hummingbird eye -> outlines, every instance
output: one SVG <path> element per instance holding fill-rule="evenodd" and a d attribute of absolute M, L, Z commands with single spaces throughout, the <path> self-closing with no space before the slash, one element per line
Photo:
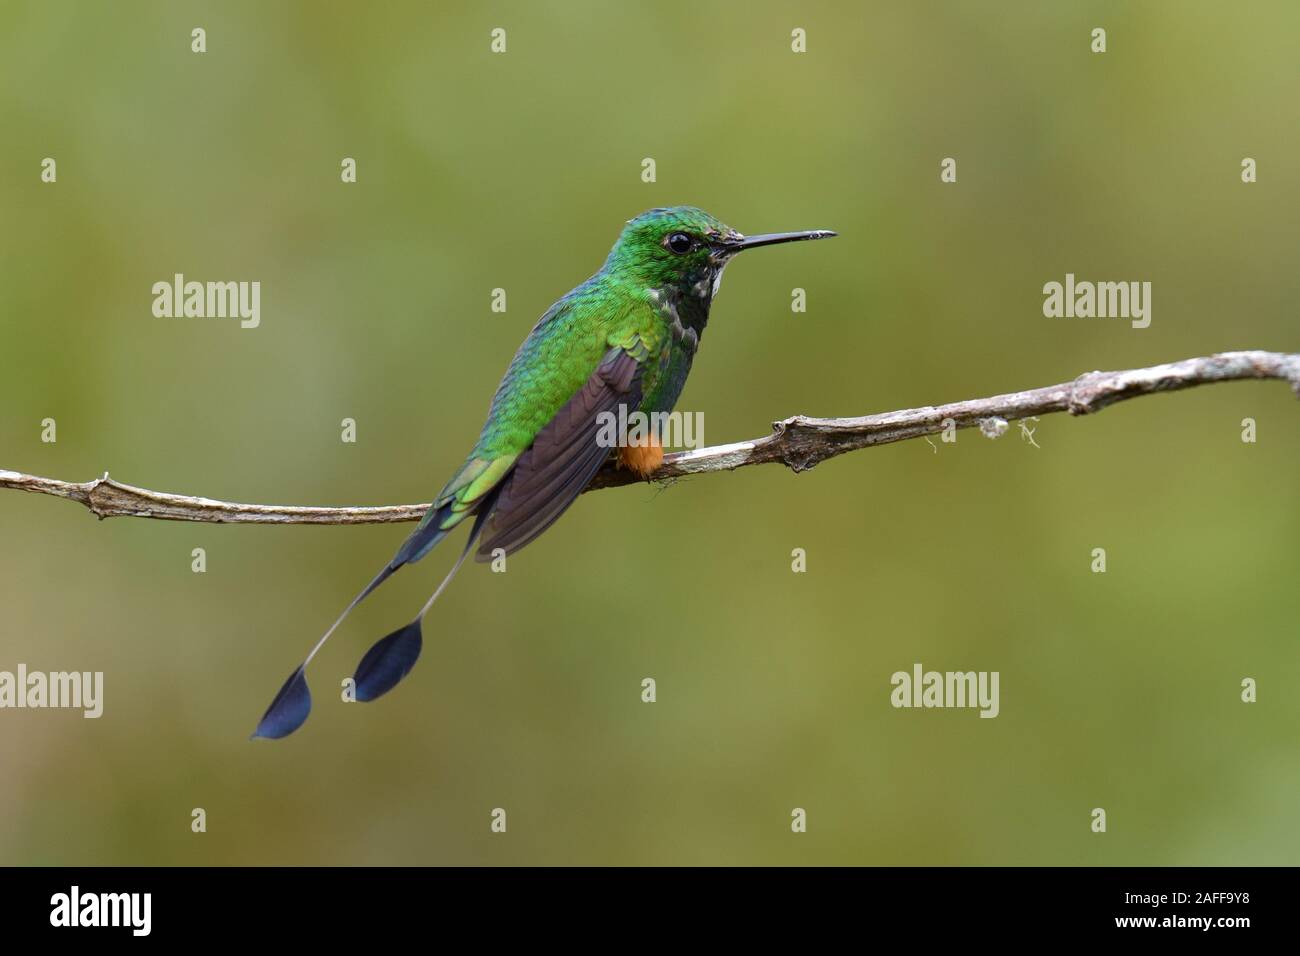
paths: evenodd
<path fill-rule="evenodd" d="M 669 235 L 665 241 L 666 247 L 675 254 L 679 255 L 683 255 L 690 251 L 694 246 L 694 242 L 690 236 L 685 233 L 677 232 Z"/>

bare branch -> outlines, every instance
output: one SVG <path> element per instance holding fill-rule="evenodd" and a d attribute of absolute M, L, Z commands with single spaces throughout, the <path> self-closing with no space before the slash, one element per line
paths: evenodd
<path fill-rule="evenodd" d="M 1300 354 L 1242 350 L 1139 369 L 1086 373 L 1071 382 L 985 398 L 853 418 L 815 418 L 795 416 L 773 423 L 773 433 L 762 438 L 668 455 L 651 480 L 671 479 L 778 461 L 797 472 L 809 469 L 824 460 L 853 450 L 939 433 L 950 419 L 955 428 L 979 427 L 1061 412 L 1077 415 L 1090 414 L 1117 402 L 1144 395 L 1230 380 L 1273 379 L 1288 381 L 1300 398 Z M 334 524 L 386 523 L 419 520 L 429 503 L 371 507 L 319 507 L 246 504 L 146 490 L 113 480 L 107 476 L 86 482 L 74 483 L 0 470 L 0 487 L 52 495 L 78 501 L 100 518 L 127 516 L 223 523 Z M 638 479 L 609 462 L 586 490 L 637 483 Z M 1005 426 L 987 429 L 999 434 Z"/>
<path fill-rule="evenodd" d="M 0 488 L 10 488 L 66 498 L 80 502 L 99 518 L 126 516 L 173 520 L 224 523 L 322 524 L 369 524 L 420 520 L 429 504 L 363 507 L 327 507 L 245 504 L 148 490 L 119 482 L 107 476 L 81 483 L 74 483 L 0 470 Z"/>

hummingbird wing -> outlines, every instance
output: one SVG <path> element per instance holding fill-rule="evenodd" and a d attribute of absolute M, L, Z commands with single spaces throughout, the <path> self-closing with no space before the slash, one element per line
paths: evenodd
<path fill-rule="evenodd" d="M 464 519 L 486 508 L 494 511 L 483 534 L 477 558 L 485 561 L 497 547 L 512 553 L 542 532 L 572 503 L 612 449 L 598 445 L 599 416 L 624 404 L 634 411 L 641 401 L 639 369 L 651 352 L 646 340 L 654 338 L 652 330 L 631 316 L 626 301 L 612 297 L 593 279 L 572 290 L 543 315 L 518 351 L 499 386 L 480 439 L 469 459 L 444 487 L 421 522 L 389 563 L 394 568 L 420 560 Z"/>
<path fill-rule="evenodd" d="M 485 525 L 476 557 L 479 561 L 489 560 L 497 548 L 509 554 L 525 546 L 546 530 L 578 497 L 614 449 L 599 440 L 605 416 L 618 414 L 619 406 L 626 406 L 629 413 L 639 409 L 642 395 L 641 379 L 643 366 L 635 354 L 618 345 L 610 349 L 585 384 L 572 396 L 519 457 L 505 479 Z"/>

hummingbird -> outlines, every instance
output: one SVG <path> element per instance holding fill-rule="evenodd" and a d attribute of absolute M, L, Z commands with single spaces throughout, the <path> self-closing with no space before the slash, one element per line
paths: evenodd
<path fill-rule="evenodd" d="M 311 698 L 305 675 L 307 666 L 354 608 L 400 568 L 418 562 L 463 522 L 470 522 L 469 536 L 455 563 L 412 622 L 378 640 L 362 658 L 352 679 L 355 701 L 371 701 L 388 692 L 409 673 L 422 651 L 422 621 L 477 545 L 477 561 L 514 553 L 537 538 L 567 510 L 610 456 L 617 453 L 618 464 L 645 479 L 661 465 L 664 451 L 655 430 L 618 441 L 617 451 L 601 438 L 602 424 L 621 411 L 618 422 L 637 411 L 657 423 L 675 407 L 690 371 L 726 266 L 739 252 L 760 247 L 836 236 L 833 231 L 819 230 L 745 236 L 697 207 L 654 208 L 627 222 L 599 272 L 560 298 L 543 314 L 516 353 L 496 391 L 478 441 L 394 556 L 349 604 L 283 684 L 251 737 L 279 739 L 297 730 L 310 714 Z"/>

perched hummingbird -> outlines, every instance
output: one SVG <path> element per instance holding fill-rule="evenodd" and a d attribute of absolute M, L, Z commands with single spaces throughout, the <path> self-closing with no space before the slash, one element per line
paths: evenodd
<path fill-rule="evenodd" d="M 684 387 L 726 265 L 740 251 L 762 246 L 835 236 L 824 230 L 744 236 L 697 207 L 655 208 L 627 222 L 600 271 L 550 306 L 517 352 L 497 389 L 477 444 L 395 555 L 347 607 L 280 689 L 252 736 L 281 739 L 304 723 L 312 706 L 304 669 L 354 607 L 401 567 L 418 561 L 463 521 L 473 517 L 471 532 L 458 560 L 411 623 L 379 640 L 363 657 L 354 676 L 356 700 L 370 701 L 387 692 L 409 672 L 421 652 L 421 622 L 478 541 L 477 560 L 489 560 L 496 549 L 512 554 L 540 535 L 573 503 L 612 452 L 597 436 L 611 413 L 670 413 Z M 637 443 L 619 442 L 619 463 L 645 478 L 658 468 L 664 455 L 657 435 Z"/>

